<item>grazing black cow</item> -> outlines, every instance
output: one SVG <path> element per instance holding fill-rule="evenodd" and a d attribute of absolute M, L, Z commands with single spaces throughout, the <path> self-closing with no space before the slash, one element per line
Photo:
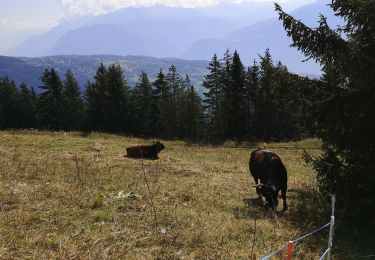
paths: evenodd
<path fill-rule="evenodd" d="M 136 158 L 142 158 L 157 159 L 158 157 L 158 153 L 164 149 L 165 149 L 165 147 L 160 141 L 156 141 L 158 142 L 155 142 L 151 145 L 139 145 L 126 148 L 127 157 Z"/>
<path fill-rule="evenodd" d="M 272 208 L 276 209 L 278 204 L 278 194 L 280 190 L 282 195 L 283 203 L 283 211 L 287 210 L 288 208 L 286 200 L 287 182 L 287 173 L 286 169 L 279 156 L 272 152 L 271 151 L 263 150 L 259 148 L 251 153 L 249 164 L 250 172 L 256 184 L 254 187 L 256 187 L 257 194 L 264 196 L 267 202 Z M 257 181 L 260 180 L 260 183 Z"/>

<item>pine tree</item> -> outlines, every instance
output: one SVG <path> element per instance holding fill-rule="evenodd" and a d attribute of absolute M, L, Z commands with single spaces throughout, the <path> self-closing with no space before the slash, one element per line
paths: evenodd
<path fill-rule="evenodd" d="M 222 112 L 222 100 L 223 92 L 221 78 L 221 74 L 222 68 L 220 63 L 217 58 L 216 53 L 212 59 L 208 67 L 209 73 L 205 77 L 202 85 L 206 90 L 203 94 L 205 98 L 203 100 L 204 115 L 205 117 L 207 132 L 208 137 L 220 142 L 223 138 Z"/>
<path fill-rule="evenodd" d="M 256 137 L 257 131 L 255 119 L 257 111 L 256 109 L 257 105 L 257 95 L 259 87 L 259 67 L 255 59 L 253 65 L 249 67 L 246 74 L 245 87 L 245 100 L 246 122 L 246 129 L 247 135 L 246 135 L 248 139 Z"/>
<path fill-rule="evenodd" d="M 107 75 L 105 83 L 106 83 L 105 88 L 103 100 L 103 107 L 105 128 L 109 131 L 118 132 L 127 132 L 130 128 L 129 124 L 130 122 L 129 118 L 130 112 L 129 110 L 128 89 L 127 83 L 120 65 L 116 64 L 111 64 L 108 68 Z"/>
<path fill-rule="evenodd" d="M 134 117 L 133 124 L 135 128 L 134 130 L 136 135 L 140 135 L 148 137 L 153 134 L 152 127 L 153 129 L 152 114 L 153 102 L 151 85 L 149 81 L 148 77 L 146 73 L 142 71 L 143 72 L 139 75 L 138 82 L 132 92 L 132 97 L 133 109 L 132 114 Z"/>
<path fill-rule="evenodd" d="M 202 125 L 202 111 L 201 100 L 189 78 L 187 74 L 185 80 L 186 90 L 186 94 L 184 110 L 184 125 L 183 129 L 185 129 L 184 133 L 186 137 L 194 140 L 201 136 L 200 132 Z"/>
<path fill-rule="evenodd" d="M 85 103 L 86 124 L 86 128 L 94 130 L 99 130 L 103 131 L 108 130 L 106 125 L 105 118 L 104 104 L 106 99 L 108 98 L 107 83 L 107 68 L 101 63 L 96 72 L 94 77 L 95 83 L 87 82 L 86 86 L 85 97 L 86 105 Z"/>
<path fill-rule="evenodd" d="M 232 134 L 229 130 L 231 126 L 229 124 L 231 116 L 231 103 L 230 105 L 231 99 L 231 69 L 233 61 L 233 59 L 232 55 L 229 50 L 230 49 L 227 49 L 222 60 L 222 68 L 220 74 L 220 79 L 222 86 L 222 97 L 221 102 L 222 112 L 221 110 L 222 115 L 221 116 L 224 135 L 224 139 L 227 138 L 233 138 Z"/>
<path fill-rule="evenodd" d="M 257 97 L 258 102 L 257 103 L 256 125 L 259 126 L 258 138 L 267 139 L 273 138 L 275 134 L 274 129 L 274 124 L 276 120 L 274 116 L 274 111 L 275 109 L 272 96 L 272 85 L 274 72 L 273 61 L 269 49 L 267 49 L 263 57 L 261 57 L 260 68 L 260 76 L 259 87 Z"/>
<path fill-rule="evenodd" d="M 162 124 L 164 113 L 166 110 L 165 104 L 168 104 L 167 99 L 168 99 L 166 94 L 167 90 L 167 85 L 165 80 L 165 76 L 161 68 L 156 77 L 156 79 L 153 83 L 152 96 L 152 108 L 150 117 L 151 119 L 151 123 L 153 127 L 151 128 L 152 132 L 150 134 L 151 136 L 158 137 L 163 136 L 163 124 Z"/>
<path fill-rule="evenodd" d="M 65 80 L 63 82 L 64 105 L 65 109 L 65 113 L 64 117 L 65 121 L 64 124 L 64 128 L 68 130 L 76 130 L 80 129 L 83 116 L 82 111 L 83 107 L 80 90 L 78 84 L 77 80 L 75 79 L 73 74 L 71 70 L 68 70 L 65 76 Z"/>
<path fill-rule="evenodd" d="M 170 91 L 171 96 L 172 100 L 171 99 L 168 123 L 169 131 L 169 136 L 174 137 L 180 136 L 181 134 L 179 126 L 181 125 L 181 106 L 182 102 L 180 102 L 182 97 L 183 91 L 182 79 L 179 73 L 177 73 L 176 67 L 172 64 L 168 70 L 166 77 L 166 82 Z"/>
<path fill-rule="evenodd" d="M 3 77 L 5 78 L 0 78 L 0 129 L 7 129 L 16 127 L 17 123 L 17 118 L 15 114 L 16 103 L 17 93 L 17 89 L 15 84 L 13 80 L 12 82 L 8 77 Z"/>
<path fill-rule="evenodd" d="M 372 250 L 375 246 L 374 240 L 369 238 L 373 237 L 375 213 L 375 167 L 373 161 L 375 154 L 375 73 L 375 15 L 375 2 L 371 0 L 356 1 L 352 0 L 333 0 L 331 6 L 337 16 L 344 18 L 345 25 L 338 29 L 334 30 L 329 27 L 325 17 L 321 16 L 318 28 L 310 28 L 281 10 L 280 6 L 276 4 L 276 9 L 288 35 L 292 37 L 293 45 L 303 52 L 306 56 L 321 63 L 324 71 L 323 84 L 316 91 L 316 99 L 311 101 L 317 136 L 322 139 L 323 143 L 324 154 L 320 157 L 312 159 L 322 191 L 336 194 L 338 201 L 337 205 L 340 217 L 345 223 L 340 231 L 350 230 L 351 243 L 358 241 L 357 246 L 362 247 L 362 255 L 365 246 Z M 360 237 L 353 239 L 359 234 L 365 234 L 369 237 Z M 355 227 L 356 233 L 352 232 Z"/>
<path fill-rule="evenodd" d="M 37 128 L 37 103 L 38 101 L 37 96 L 33 88 L 29 89 L 26 84 L 22 83 L 19 88 L 17 92 L 16 103 L 16 112 L 15 116 L 17 120 L 17 128 L 23 129 L 28 128 Z"/>
<path fill-rule="evenodd" d="M 245 130 L 245 120 L 246 116 L 245 105 L 245 71 L 239 55 L 236 50 L 233 55 L 232 62 L 230 69 L 230 83 L 227 96 L 229 106 L 228 107 L 228 113 L 227 136 L 232 138 L 241 139 L 246 135 Z"/>
<path fill-rule="evenodd" d="M 64 125 L 64 111 L 63 88 L 62 83 L 59 76 L 56 71 L 52 68 L 53 69 L 46 69 L 40 79 L 43 84 L 40 88 L 45 91 L 40 94 L 39 102 L 38 106 L 40 119 L 40 126 L 44 129 L 59 130 L 63 129 Z"/>

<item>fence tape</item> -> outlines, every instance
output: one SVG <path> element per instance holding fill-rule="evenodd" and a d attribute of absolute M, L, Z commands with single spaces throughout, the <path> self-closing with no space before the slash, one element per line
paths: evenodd
<path fill-rule="evenodd" d="M 286 246 L 285 246 L 282 248 L 281 248 L 274 252 L 268 255 L 261 258 L 260 260 L 267 260 L 271 258 L 273 256 L 280 253 L 285 250 L 288 246 L 287 244 Z"/>
<path fill-rule="evenodd" d="M 293 244 L 297 243 L 301 241 L 307 237 L 322 230 L 327 227 L 330 226 L 331 222 L 330 222 L 325 225 L 303 236 L 291 241 Z M 281 252 L 285 250 L 288 246 L 288 243 L 287 245 L 282 248 L 281 248 L 274 252 L 261 258 L 260 260 L 267 260 L 271 258 L 273 256 L 280 253 Z M 329 249 L 324 253 L 327 254 L 329 250 Z"/>
<path fill-rule="evenodd" d="M 326 255 L 327 255 L 330 250 L 330 248 L 327 248 L 327 249 L 319 259 L 319 260 L 323 260 Z"/>
<path fill-rule="evenodd" d="M 309 233 L 301 237 L 294 240 L 291 241 L 294 243 L 294 244 L 299 242 L 309 236 L 320 231 L 329 226 L 330 226 L 331 222 L 330 222 L 325 225 L 321 227 L 316 230 Z"/>

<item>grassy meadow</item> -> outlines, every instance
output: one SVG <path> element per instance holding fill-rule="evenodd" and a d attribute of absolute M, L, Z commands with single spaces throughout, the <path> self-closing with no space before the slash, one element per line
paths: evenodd
<path fill-rule="evenodd" d="M 290 240 L 309 232 L 330 221 L 323 209 L 330 205 L 317 194 L 312 169 L 300 158 L 304 150 L 295 148 L 316 148 L 321 144 L 316 140 L 310 139 L 296 143 L 263 143 L 255 144 L 265 148 L 269 147 L 281 157 L 287 168 L 289 176 L 288 202 L 290 209 L 285 213 L 274 213 L 253 200 L 257 197 L 249 174 L 248 163 L 251 148 L 238 147 L 233 143 L 227 143 L 220 147 L 190 145 L 180 141 L 162 141 L 167 148 L 159 154 L 160 160 L 138 160 L 124 157 L 125 147 L 153 141 L 107 134 L 58 133 L 30 131 L 0 132 L 0 259 L 221 259 L 245 259 L 258 258 L 283 246 Z M 328 229 L 296 245 L 294 253 L 295 259 L 318 259 L 326 246 L 328 234 Z M 313 155 L 319 155 L 320 149 L 306 150 Z M 279 211 L 283 207 L 280 199 Z"/>

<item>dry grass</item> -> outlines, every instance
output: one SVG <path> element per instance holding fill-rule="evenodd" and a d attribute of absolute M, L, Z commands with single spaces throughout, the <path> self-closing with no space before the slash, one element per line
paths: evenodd
<path fill-rule="evenodd" d="M 322 211 L 326 206 L 315 190 L 312 170 L 306 166 L 301 158 L 302 150 L 285 149 L 285 147 L 295 147 L 296 143 L 272 144 L 259 144 L 265 146 L 282 147 L 273 149 L 285 161 L 289 174 L 289 212 L 276 215 L 257 204 L 247 205 L 245 201 L 256 197 L 248 170 L 249 149 L 233 147 L 229 142 L 223 147 L 191 146 L 179 141 L 165 141 L 166 149 L 160 155 L 160 160 L 136 160 L 123 157 L 123 151 L 126 146 L 150 141 L 105 134 L 57 133 L 25 131 L 21 132 L 0 132 L 0 259 L 147 259 L 192 259 L 247 259 L 255 255 L 259 257 L 284 245 L 289 239 L 297 237 L 329 221 Z M 294 253 L 297 259 L 317 259 L 326 245 L 327 233 L 323 231 L 320 236 L 315 236 L 296 246 Z M 315 147 L 319 145 L 316 140 L 306 140 L 298 146 Z M 319 150 L 311 150 L 316 154 Z"/>

